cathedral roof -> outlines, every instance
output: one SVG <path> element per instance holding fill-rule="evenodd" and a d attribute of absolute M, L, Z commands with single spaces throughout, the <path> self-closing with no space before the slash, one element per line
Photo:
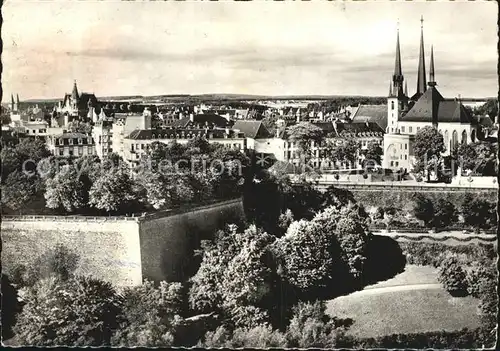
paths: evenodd
<path fill-rule="evenodd" d="M 450 100 L 444 99 L 437 89 L 432 86 L 425 91 L 408 112 L 408 113 L 401 117 L 399 121 L 406 122 L 449 123 L 465 123 L 469 124 L 474 122 L 468 111 L 465 108 L 458 100 Z"/>
<path fill-rule="evenodd" d="M 268 138 L 273 136 L 271 134 L 263 124 L 262 121 L 252 120 L 237 120 L 233 126 L 233 130 L 234 129 L 238 130 L 245 134 L 245 136 L 253 139 L 260 138 Z"/>
<path fill-rule="evenodd" d="M 385 130 L 387 126 L 387 105 L 359 105 L 353 113 L 351 118 L 353 122 L 373 122 L 377 124 L 381 129 Z"/>

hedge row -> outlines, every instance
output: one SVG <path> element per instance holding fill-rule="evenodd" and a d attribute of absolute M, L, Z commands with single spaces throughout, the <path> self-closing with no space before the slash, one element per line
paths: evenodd
<path fill-rule="evenodd" d="M 472 240 L 477 240 L 485 242 L 494 242 L 498 239 L 495 237 L 482 237 L 474 235 L 467 236 L 462 238 L 450 235 L 439 237 L 434 236 L 430 235 L 401 235 L 396 235 L 390 236 L 396 240 L 400 239 L 404 239 L 416 242 L 420 242 L 421 240 L 428 239 L 437 242 L 442 242 L 450 240 L 455 240 L 461 242 L 469 242 Z"/>
<path fill-rule="evenodd" d="M 495 341 L 495 335 L 491 336 L 481 328 L 473 329 L 465 328 L 457 331 L 445 331 L 405 334 L 395 334 L 374 338 L 365 338 L 346 340 L 342 347 L 351 348 L 360 348 L 364 349 L 375 348 L 382 348 L 421 349 L 434 348 L 457 349 L 473 349 L 485 347 L 489 348 L 494 347 Z"/>
<path fill-rule="evenodd" d="M 399 242 L 399 245 L 405 255 L 408 264 L 439 266 L 442 260 L 444 253 L 452 253 L 468 257 L 470 262 L 481 261 L 484 259 L 496 259 L 497 255 L 497 248 L 494 244 L 486 243 L 459 245 L 454 246 L 441 243 L 413 242 Z"/>
<path fill-rule="evenodd" d="M 357 190 L 353 189 L 351 191 L 357 202 L 361 203 L 367 208 L 371 206 L 380 207 L 392 207 L 411 212 L 413 208 L 413 204 L 416 194 L 423 194 L 418 192 L 398 191 L 397 189 L 391 188 L 386 191 L 384 190 L 377 191 Z M 471 191 L 466 191 L 460 192 L 456 191 L 440 192 L 425 192 L 425 196 L 434 202 L 443 199 L 457 205 L 463 203 L 466 194 L 474 194 L 484 200 L 497 203 L 497 189 L 491 189 L 491 191 L 483 191 L 479 193 Z"/>

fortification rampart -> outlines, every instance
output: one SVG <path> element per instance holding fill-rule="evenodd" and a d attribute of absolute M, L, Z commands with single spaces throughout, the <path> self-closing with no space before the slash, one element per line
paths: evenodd
<path fill-rule="evenodd" d="M 2 237 L 2 266 L 7 267 L 14 264 L 28 264 L 41 254 L 61 243 L 76 252 L 81 257 L 76 273 L 94 276 L 120 286 L 128 286 L 140 284 L 144 278 L 155 280 L 181 281 L 186 279 L 196 270 L 196 260 L 193 260 L 193 250 L 199 247 L 201 240 L 211 238 L 217 229 L 221 228 L 226 221 L 237 221 L 245 217 L 241 198 L 188 209 L 180 209 L 152 214 L 139 217 L 95 217 L 73 216 L 4 216 L 1 223 Z"/>

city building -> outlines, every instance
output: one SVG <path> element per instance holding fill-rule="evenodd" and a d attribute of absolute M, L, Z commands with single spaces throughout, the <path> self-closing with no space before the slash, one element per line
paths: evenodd
<path fill-rule="evenodd" d="M 70 117 L 70 119 L 65 121 L 65 125 L 66 123 L 73 119 L 77 119 L 81 120 L 88 119 L 89 113 L 92 107 L 96 108 L 99 104 L 97 99 L 95 95 L 90 93 L 79 93 L 78 90 L 76 80 L 75 80 L 72 92 L 71 94 L 65 94 L 63 100 L 59 102 L 58 106 L 56 108 L 56 112 L 63 115 Z"/>
<path fill-rule="evenodd" d="M 436 86 L 433 47 L 431 47 L 429 79 L 427 84 L 426 79 L 423 30 L 423 19 L 422 19 L 416 93 L 409 98 L 406 82 L 403 89 L 404 77 L 402 71 L 399 37 L 399 28 L 397 33 L 395 67 L 390 86 L 387 101 L 387 122 L 386 133 L 384 137 L 384 150 L 383 167 L 395 170 L 403 169 L 408 171 L 412 168 L 414 157 L 412 146 L 416 133 L 424 127 L 431 126 L 437 129 L 443 136 L 447 155 L 461 143 L 468 143 L 476 141 L 478 137 L 478 125 L 469 112 L 458 99 L 445 99 L 439 92 Z"/>
<path fill-rule="evenodd" d="M 113 119 L 102 119 L 98 120 L 92 129 L 92 135 L 95 145 L 96 155 L 101 159 L 109 154 L 113 151 Z"/>
<path fill-rule="evenodd" d="M 49 151 L 55 156 L 74 157 L 78 157 L 83 156 L 92 155 L 96 154 L 95 149 L 95 145 L 92 136 L 80 133 L 70 133 L 66 132 L 58 135 L 52 135 L 47 138 L 47 146 Z"/>
<path fill-rule="evenodd" d="M 152 128 L 152 121 L 151 114 L 147 113 L 138 114 L 128 113 L 116 113 L 114 121 L 111 128 L 112 142 L 112 147 L 113 152 L 120 155 L 124 155 L 124 139 L 129 136 L 132 131 L 137 130 L 148 130 Z"/>
<path fill-rule="evenodd" d="M 181 144 L 185 144 L 190 140 L 196 137 L 201 137 L 206 139 L 210 143 L 218 143 L 235 150 L 239 150 L 243 152 L 246 150 L 246 139 L 244 134 L 230 129 L 193 129 L 138 129 L 131 132 L 128 136 L 123 139 L 123 146 L 119 153 L 127 163 L 134 165 L 138 165 L 143 156 L 147 155 L 151 148 L 151 144 L 155 142 L 168 143 L 176 142 Z"/>

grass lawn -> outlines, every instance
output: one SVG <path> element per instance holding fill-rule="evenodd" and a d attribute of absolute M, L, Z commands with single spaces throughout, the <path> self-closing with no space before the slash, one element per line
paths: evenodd
<path fill-rule="evenodd" d="M 453 298 L 437 283 L 435 268 L 427 267 L 408 265 L 403 273 L 389 280 L 367 287 L 363 290 L 331 300 L 327 302 L 327 313 L 341 318 L 352 318 L 354 322 L 347 334 L 359 337 L 373 337 L 387 335 L 395 333 L 409 333 L 444 330 L 451 331 L 460 329 L 465 327 L 474 328 L 479 326 L 479 319 L 477 315 L 477 307 L 479 300 L 471 297 Z"/>

